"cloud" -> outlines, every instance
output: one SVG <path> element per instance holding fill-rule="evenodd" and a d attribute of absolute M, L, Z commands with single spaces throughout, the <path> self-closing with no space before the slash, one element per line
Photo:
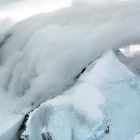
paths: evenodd
<path fill-rule="evenodd" d="M 0 18 L 10 17 L 16 22 L 26 18 L 33 15 L 40 13 L 48 12 L 56 10 L 60 8 L 70 6 L 72 1 L 73 0 L 5 0 L 7 1 L 3 0 L 0 0 Z"/>
<path fill-rule="evenodd" d="M 9 4 L 17 2 L 20 2 L 24 0 L 0 0 L 0 4 Z"/>
<path fill-rule="evenodd" d="M 107 4 L 112 3 L 125 2 L 134 1 L 132 2 L 136 1 L 140 1 L 140 0 L 74 0 L 74 3 L 78 4 L 77 3 L 79 4 L 80 2 L 80 4 L 85 3 L 83 4 L 88 3 L 99 3 L 97 4 L 101 3 L 99 4 L 105 4 L 106 3 Z"/>
<path fill-rule="evenodd" d="M 3 18 L 5 19 L 0 19 L 0 35 L 5 33 L 12 25 L 12 22 L 10 18 Z"/>

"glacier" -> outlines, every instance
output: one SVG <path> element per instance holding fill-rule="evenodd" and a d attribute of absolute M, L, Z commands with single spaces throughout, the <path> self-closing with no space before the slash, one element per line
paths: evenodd
<path fill-rule="evenodd" d="M 65 8 L 52 12 L 39 14 L 26 19 L 14 25 L 9 30 L 5 29 L 0 30 L 0 119 L 0 140 L 12 140 L 21 139 L 38 140 L 50 138 L 56 140 L 68 140 L 72 139 L 79 140 L 128 140 L 139 139 L 140 120 L 139 103 L 139 80 L 140 68 L 139 64 L 140 56 L 138 52 L 135 56 L 127 56 L 123 50 L 129 50 L 125 48 L 136 45 L 140 48 L 139 44 L 140 28 L 138 28 L 140 23 L 140 17 L 139 0 L 124 0 L 115 1 L 104 0 L 104 2 L 92 0 L 85 1 L 83 0 L 75 0 L 70 7 Z M 9 28 L 9 24 L 2 27 Z"/>

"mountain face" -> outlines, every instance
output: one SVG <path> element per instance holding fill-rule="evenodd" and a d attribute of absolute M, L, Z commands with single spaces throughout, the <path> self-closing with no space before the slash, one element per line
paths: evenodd
<path fill-rule="evenodd" d="M 64 140 L 133 140 L 137 140 L 139 136 L 140 122 L 140 113 L 139 109 L 140 105 L 140 97 L 139 63 L 138 59 L 140 55 L 137 50 L 137 57 L 124 55 L 122 48 L 128 52 L 128 48 L 132 45 L 139 44 L 140 28 L 138 28 L 140 23 L 140 16 L 139 1 L 123 1 L 100 4 L 92 2 L 85 3 L 78 0 L 74 2 L 71 7 L 63 9 L 50 13 L 36 15 L 18 23 L 0 37 L 0 100 L 1 104 L 0 109 L 0 140 Z"/>
<path fill-rule="evenodd" d="M 140 129 L 140 121 L 139 117 L 140 113 L 139 109 L 140 103 L 139 89 L 140 87 L 140 79 L 135 76 L 125 65 L 121 63 L 112 51 L 110 51 L 104 55 L 98 60 L 94 63 L 88 66 L 86 72 L 82 75 L 74 86 L 68 90 L 67 90 L 60 96 L 54 98 L 45 102 L 39 107 L 30 113 L 24 130 L 20 137 L 26 140 L 37 140 L 42 139 L 47 140 L 49 136 L 55 140 L 72 140 L 94 140 L 98 139 L 107 140 L 126 140 L 132 138 L 136 131 Z"/>

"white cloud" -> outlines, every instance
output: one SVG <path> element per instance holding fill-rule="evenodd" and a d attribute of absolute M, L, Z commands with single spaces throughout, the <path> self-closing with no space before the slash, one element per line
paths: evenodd
<path fill-rule="evenodd" d="M 26 18 L 33 15 L 40 13 L 48 12 L 56 10 L 63 7 L 67 7 L 71 5 L 72 1 L 73 0 L 19 0 L 21 1 L 13 0 L 9 0 L 3 1 L 5 0 L 0 0 L 0 19 L 3 18 L 8 17 L 12 18 L 12 20 L 16 22 Z"/>

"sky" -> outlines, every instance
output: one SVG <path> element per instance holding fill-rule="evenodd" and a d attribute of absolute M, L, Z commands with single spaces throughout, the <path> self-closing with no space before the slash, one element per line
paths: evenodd
<path fill-rule="evenodd" d="M 63 7 L 67 7 L 71 5 L 72 1 L 73 0 L 0 0 L 0 22 L 3 19 L 8 19 L 8 21 L 10 17 L 11 21 L 16 22 L 26 18 L 33 15 L 40 13 L 53 11 Z"/>
<path fill-rule="evenodd" d="M 0 35 L 3 34 L 8 30 L 16 23 L 29 17 L 40 13 L 44 13 L 51 12 L 57 10 L 61 8 L 63 8 L 71 6 L 73 0 L 0 0 Z"/>
<path fill-rule="evenodd" d="M 131 0 L 0 0 L 0 21 L 2 20 L 9 19 L 13 22 L 17 22 L 30 16 L 40 13 L 48 12 L 56 10 L 60 8 L 62 8 L 67 7 L 71 5 L 73 1 L 77 2 L 86 1 L 104 3 L 102 2 L 126 1 L 133 1 Z M 137 1 L 136 0 L 132 0 L 135 1 Z M 138 1 L 140 0 L 137 0 Z"/>
<path fill-rule="evenodd" d="M 57 10 L 61 8 L 69 7 L 70 6 L 74 3 L 78 3 L 82 1 L 87 2 L 96 2 L 100 3 L 109 2 L 128 1 L 140 1 L 140 0 L 0 0 L 0 34 L 4 32 L 9 29 L 12 25 L 18 22 L 31 16 L 36 14 L 43 13 L 51 12 Z"/>

